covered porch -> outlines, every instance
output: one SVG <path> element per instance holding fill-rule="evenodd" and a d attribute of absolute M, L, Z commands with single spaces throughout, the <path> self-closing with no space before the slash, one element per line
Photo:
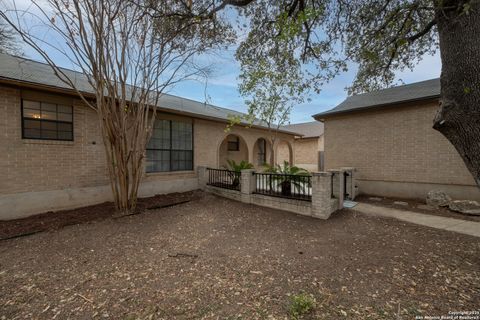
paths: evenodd
<path fill-rule="evenodd" d="M 240 133 L 228 133 L 220 140 L 217 150 L 217 160 L 218 168 L 229 168 L 228 161 L 231 160 L 238 164 L 242 161 L 246 161 L 252 164 L 256 170 L 262 171 L 267 163 L 283 164 L 285 160 L 292 164 L 294 157 L 293 143 L 285 139 L 278 139 L 272 148 L 269 140 L 267 137 L 259 136 L 251 136 L 243 135 Z M 272 155 L 272 149 L 273 151 L 273 158 Z"/>

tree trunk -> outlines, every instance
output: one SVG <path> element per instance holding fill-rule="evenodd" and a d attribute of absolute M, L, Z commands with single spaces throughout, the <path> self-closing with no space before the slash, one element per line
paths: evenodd
<path fill-rule="evenodd" d="M 473 176 L 476 183 L 480 188 L 480 0 L 466 1 L 451 0 L 443 2 L 442 7 L 439 6 L 440 1 L 434 0 L 436 7 L 436 17 L 439 35 L 439 42 L 442 62 L 440 107 L 434 120 L 434 128 L 443 134 L 455 147 Z M 447 9 L 455 6 L 459 9 Z M 468 10 L 464 10 L 467 8 L 466 3 L 470 6 Z"/>
<path fill-rule="evenodd" d="M 270 152 L 269 159 L 269 163 L 271 166 L 275 165 L 275 161 L 274 148 L 275 139 L 270 138 L 269 145 Z"/>

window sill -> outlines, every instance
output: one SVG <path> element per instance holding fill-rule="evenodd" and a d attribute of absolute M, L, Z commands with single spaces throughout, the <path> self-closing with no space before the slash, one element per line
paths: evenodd
<path fill-rule="evenodd" d="M 163 176 L 169 177 L 168 176 L 187 175 L 193 176 L 197 174 L 196 173 L 195 170 L 186 170 L 184 171 L 178 171 L 160 172 L 152 172 L 146 173 L 147 178 L 148 177 Z"/>
<path fill-rule="evenodd" d="M 25 144 L 32 144 L 51 145 L 65 145 L 72 146 L 74 145 L 74 141 L 69 141 L 55 140 L 51 140 L 33 139 L 22 139 L 22 143 Z"/>

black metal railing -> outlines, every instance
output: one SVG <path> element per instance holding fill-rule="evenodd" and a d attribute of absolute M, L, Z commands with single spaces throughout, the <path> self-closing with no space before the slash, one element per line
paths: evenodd
<path fill-rule="evenodd" d="M 260 194 L 277 197 L 309 201 L 311 201 L 312 193 L 312 182 L 310 175 L 293 175 L 269 173 L 255 173 L 256 185 L 255 193 Z"/>
<path fill-rule="evenodd" d="M 335 198 L 334 191 L 334 181 L 336 173 L 334 172 L 332 172 L 331 179 L 331 198 Z"/>
<path fill-rule="evenodd" d="M 208 176 L 208 181 L 207 185 L 228 189 L 236 190 L 240 191 L 241 185 L 241 172 L 237 172 L 229 170 L 221 169 L 207 168 Z"/>

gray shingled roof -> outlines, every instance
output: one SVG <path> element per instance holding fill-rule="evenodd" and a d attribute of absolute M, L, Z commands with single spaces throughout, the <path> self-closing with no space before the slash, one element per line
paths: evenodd
<path fill-rule="evenodd" d="M 0 79 L 8 81 L 15 81 L 54 88 L 64 89 L 74 92 L 71 88 L 63 82 L 55 75 L 50 66 L 44 63 L 16 56 L 0 53 Z M 212 105 L 168 94 L 163 94 L 158 104 L 159 109 L 202 118 L 213 119 L 224 121 L 228 121 L 229 115 L 242 115 L 241 112 Z M 69 78 L 74 80 L 76 86 L 81 92 L 88 93 L 94 93 L 93 89 L 88 82 L 86 76 L 82 73 L 67 69 L 62 69 Z M 298 133 L 282 128 L 282 132 L 296 134 Z M 259 122 L 257 122 L 253 125 L 259 127 L 265 127 Z"/>
<path fill-rule="evenodd" d="M 324 134 L 324 124 L 321 122 L 317 121 L 313 121 L 313 122 L 302 123 L 287 125 L 283 127 L 289 130 L 303 134 L 302 138 L 307 138 L 318 137 Z"/>
<path fill-rule="evenodd" d="M 390 105 L 405 102 L 415 101 L 439 97 L 440 93 L 440 82 L 439 78 L 428 80 L 399 86 L 367 93 L 350 96 L 334 108 L 330 110 L 313 115 L 314 119 L 320 119 L 324 116 L 343 113 L 377 107 Z"/>

